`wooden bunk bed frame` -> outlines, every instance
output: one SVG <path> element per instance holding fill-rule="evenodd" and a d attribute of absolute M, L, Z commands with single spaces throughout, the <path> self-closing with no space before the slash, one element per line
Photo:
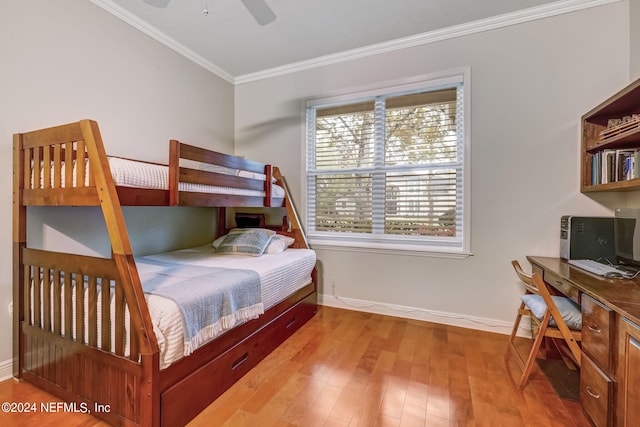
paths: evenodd
<path fill-rule="evenodd" d="M 97 123 L 88 119 L 75 123 L 14 135 L 13 240 L 14 329 L 13 333 L 14 377 L 27 381 L 114 425 L 139 426 L 182 426 L 200 412 L 315 314 L 317 309 L 317 273 L 314 269 L 310 283 L 260 316 L 233 329 L 162 370 L 159 366 L 159 351 L 120 206 L 220 206 L 218 232 L 226 231 L 225 207 L 271 206 L 271 176 L 285 189 L 285 197 L 276 205 L 286 208 L 288 220 L 276 232 L 295 237 L 294 247 L 309 248 L 283 178 L 275 167 L 170 141 L 169 190 L 158 190 L 118 187 L 114 184 Z M 100 206 L 113 250 L 110 259 L 27 248 L 26 206 Z M 232 196 L 178 191 L 179 182 L 187 182 L 265 190 L 265 197 Z M 180 167 L 180 158 L 265 174 L 266 181 Z M 88 289 L 88 302 L 80 293 L 72 300 L 71 279 L 84 280 Z M 101 319 L 96 316 L 98 292 L 102 295 Z M 110 292 L 114 293 L 115 311 L 112 318 L 109 307 Z M 98 328 L 115 334 L 112 344 L 108 333 L 98 334 Z M 87 162 L 89 166 L 89 181 L 73 176 L 84 177 Z M 125 330 L 125 310 L 129 313 L 130 327 Z M 73 327 L 72 304 L 77 313 Z M 108 280 L 112 286 L 98 286 Z M 128 339 L 129 351 L 124 350 Z"/>

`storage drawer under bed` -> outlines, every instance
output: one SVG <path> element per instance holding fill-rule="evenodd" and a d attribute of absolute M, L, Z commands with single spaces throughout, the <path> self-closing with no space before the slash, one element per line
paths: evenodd
<path fill-rule="evenodd" d="M 314 316 L 317 310 L 317 296 L 315 292 L 281 314 L 266 325 L 191 374 L 161 394 L 161 417 L 163 426 L 185 425 L 191 418 L 184 418 L 184 407 L 196 408 L 195 413 L 201 411 L 265 357 L 282 343 L 306 322 Z M 198 394 L 193 395 L 193 390 L 199 390 Z"/>

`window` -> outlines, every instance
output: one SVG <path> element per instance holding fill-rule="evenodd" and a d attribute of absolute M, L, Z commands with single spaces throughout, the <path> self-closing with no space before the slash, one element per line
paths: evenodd
<path fill-rule="evenodd" d="M 327 99 L 308 101 L 307 106 L 307 183 L 307 231 L 312 243 L 316 245 L 347 246 L 383 250 L 405 250 L 436 253 L 469 254 L 468 191 L 465 187 L 469 151 L 465 128 L 468 86 L 465 82 L 468 71 L 457 75 L 424 82 Z"/>

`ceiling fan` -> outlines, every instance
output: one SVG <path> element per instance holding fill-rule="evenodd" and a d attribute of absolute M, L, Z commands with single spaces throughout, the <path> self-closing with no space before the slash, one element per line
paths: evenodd
<path fill-rule="evenodd" d="M 263 26 L 273 22 L 276 18 L 275 14 L 268 5 L 265 0 L 241 0 L 245 7 L 254 18 L 258 24 Z M 144 0 L 144 2 L 155 7 L 164 8 L 168 5 L 171 0 Z M 205 14 L 208 13 L 205 8 Z"/>

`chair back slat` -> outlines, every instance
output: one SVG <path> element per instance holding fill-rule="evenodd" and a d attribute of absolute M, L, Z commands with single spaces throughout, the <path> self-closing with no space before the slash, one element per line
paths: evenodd
<path fill-rule="evenodd" d="M 553 318 L 558 322 L 559 316 L 561 322 L 564 323 L 561 318 L 560 312 L 552 298 L 548 288 L 541 276 L 535 273 L 530 275 L 524 272 L 518 262 L 515 259 L 512 264 L 516 272 L 527 292 L 533 293 L 541 296 L 546 304 Z"/>
<path fill-rule="evenodd" d="M 513 260 L 511 263 L 523 285 L 528 293 L 531 293 L 540 295 L 540 291 L 534 281 L 532 276 L 524 272 L 517 260 Z"/>

